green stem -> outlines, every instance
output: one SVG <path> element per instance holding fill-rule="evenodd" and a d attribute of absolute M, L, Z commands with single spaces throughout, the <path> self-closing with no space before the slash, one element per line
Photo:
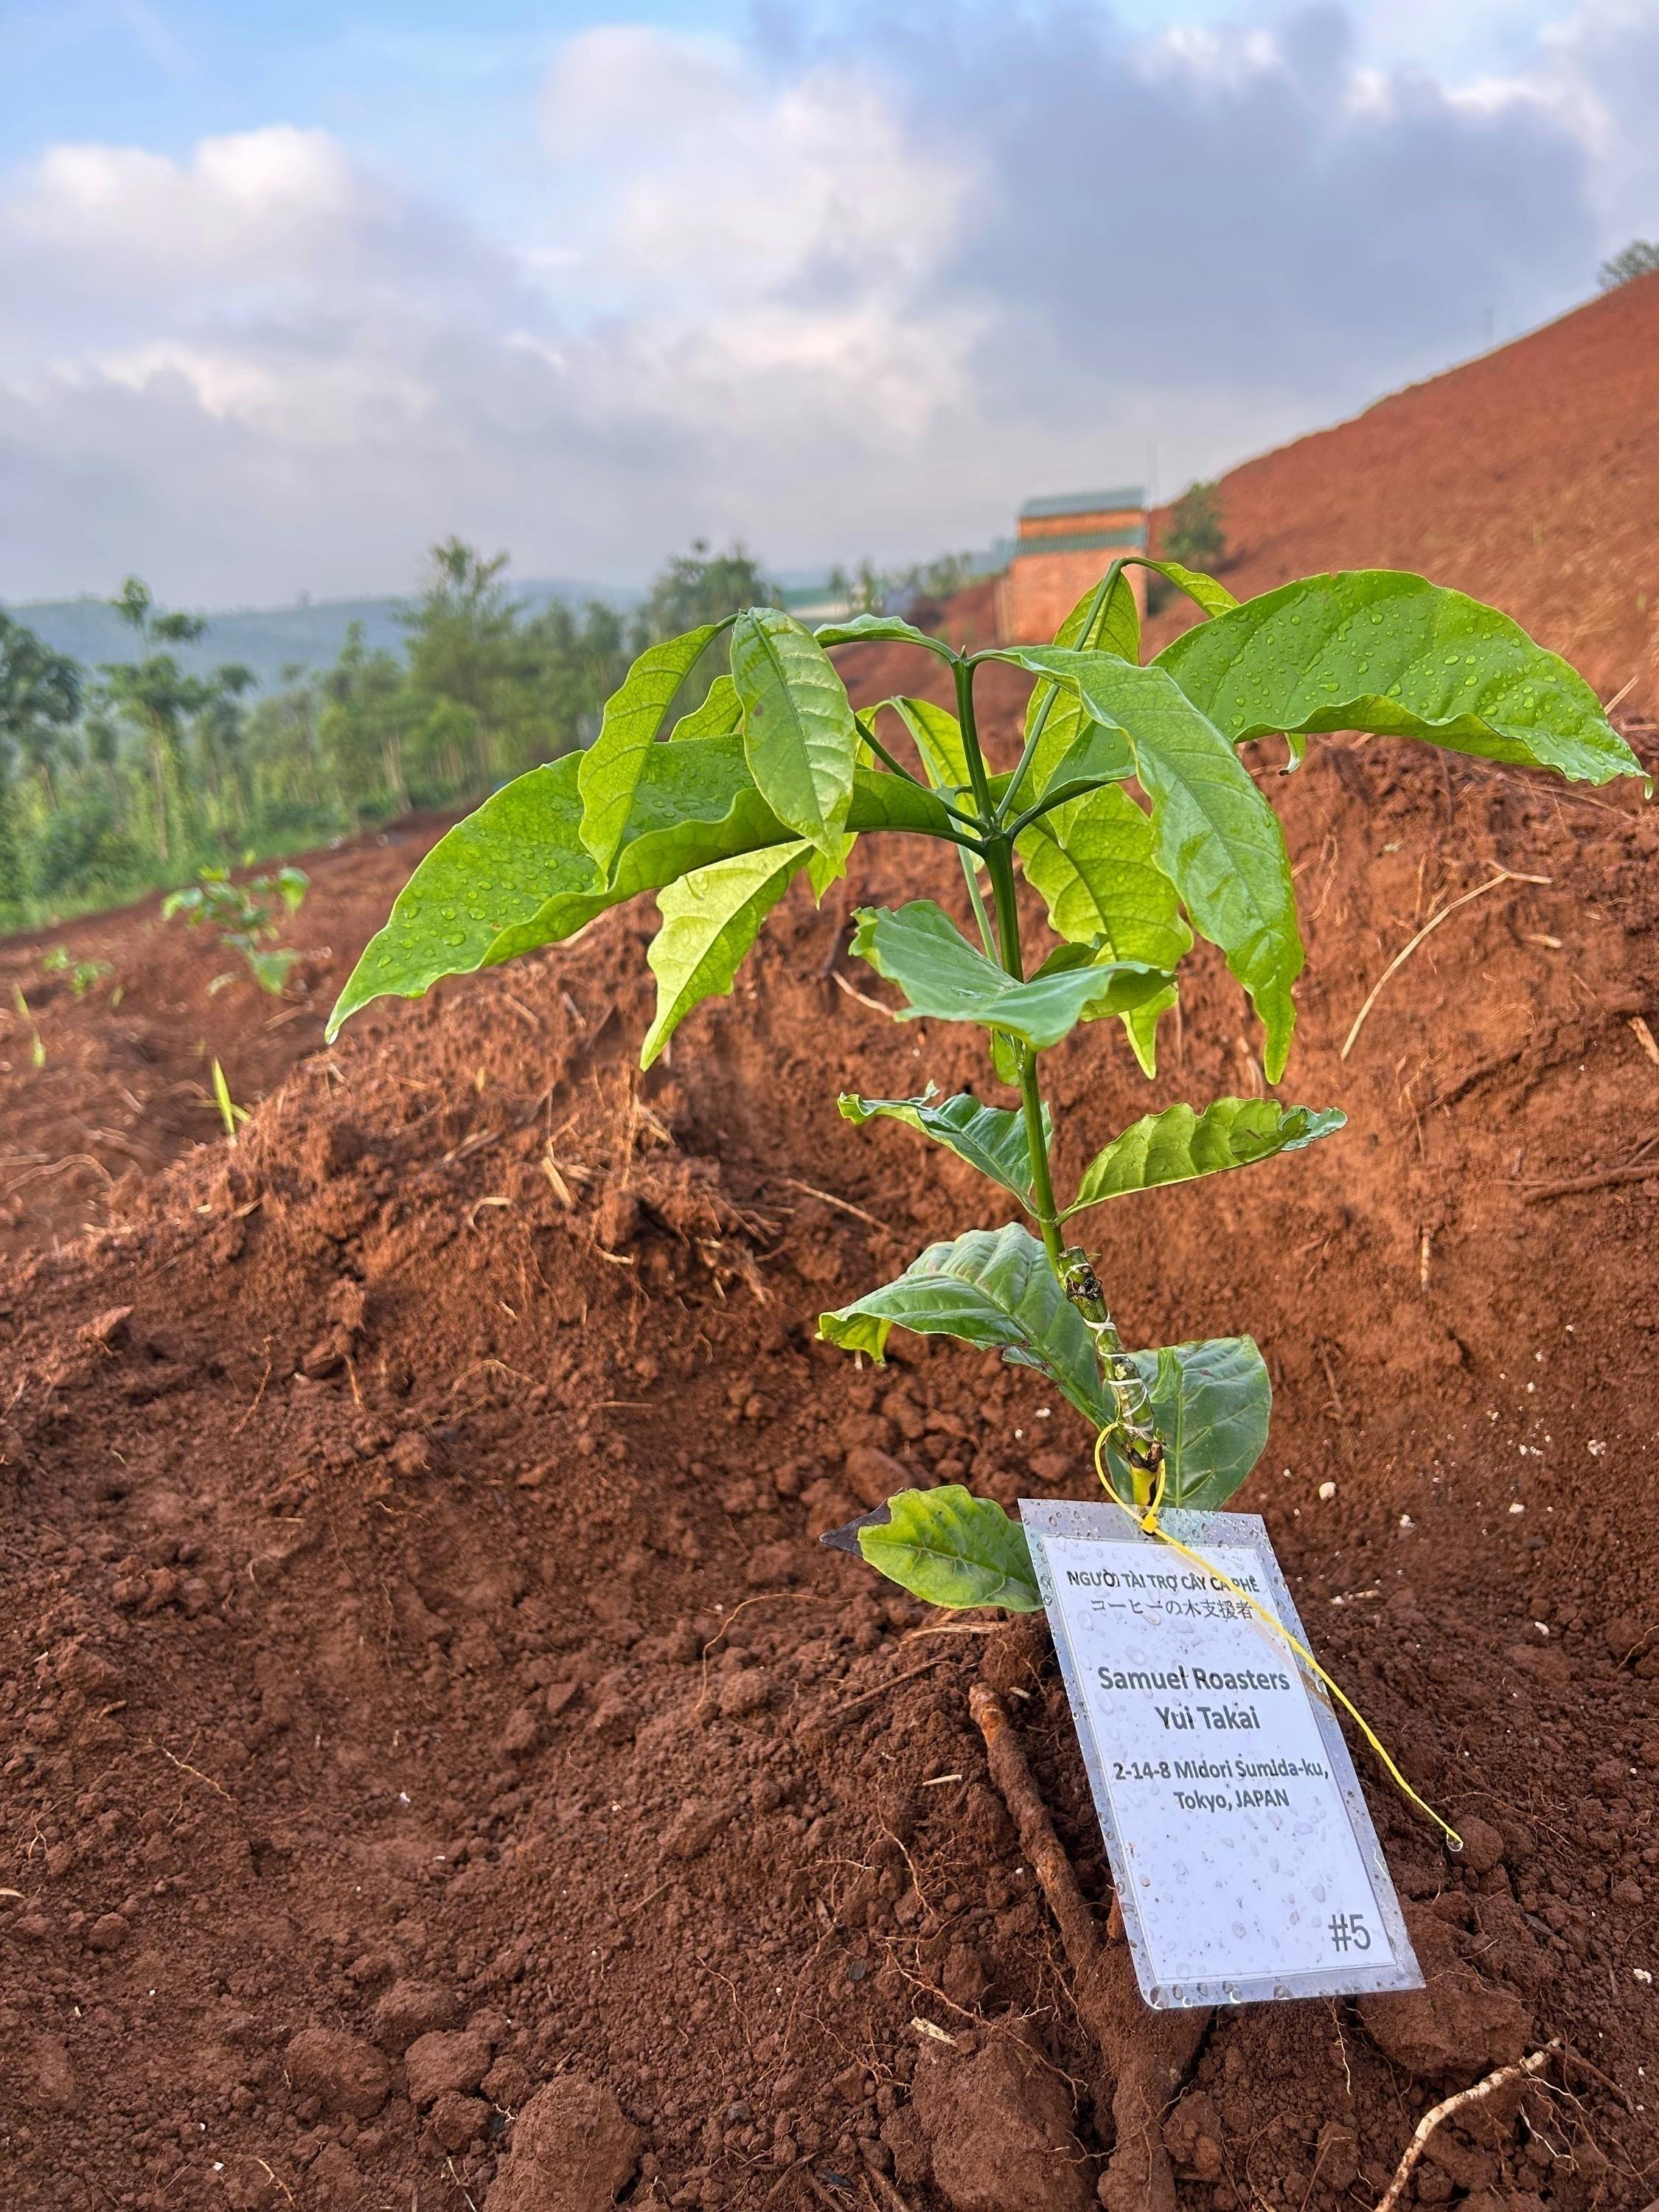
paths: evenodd
<path fill-rule="evenodd" d="M 878 738 L 862 717 L 854 715 L 855 726 L 863 741 L 884 763 L 890 771 L 916 788 L 931 790 L 947 816 L 970 831 L 977 831 L 981 826 L 976 817 L 966 812 L 951 802 L 931 780 L 925 783 L 911 771 L 903 766 Z"/>
<path fill-rule="evenodd" d="M 1055 808 L 1087 796 L 1121 779 L 1104 777 L 1073 779 L 1043 797 L 1007 824 L 1006 833 L 1011 841 L 1016 839 L 1029 826 Z"/>
<path fill-rule="evenodd" d="M 1146 1386 L 1127 1357 L 1092 1266 L 1084 1250 L 1062 1244 L 1034 1049 L 1020 1044 L 1018 1049 L 1022 1114 L 1032 1174 L 1034 1206 L 1047 1255 L 1066 1294 L 1083 1319 L 1117 1415 L 1110 1427 L 1129 1466 L 1135 1505 L 1144 1509 L 1151 1503 L 1164 1453 Z M 955 670 L 957 710 L 975 802 L 981 811 L 983 858 L 993 890 L 1002 967 L 1015 980 L 1024 981 L 1013 861 L 1013 837 L 1028 817 L 1006 822 L 1012 798 L 1035 751 L 1035 732 L 1004 794 L 1000 815 L 993 806 L 972 707 L 973 662 L 963 662 Z M 1091 608 L 1086 636 L 1115 582 L 1121 566 L 1115 563 Z M 1032 820 L 1044 810 L 1040 804 L 1028 811 Z"/>
<path fill-rule="evenodd" d="M 1063 1253 L 1060 1276 L 1066 1295 L 1084 1321 L 1116 1409 L 1116 1420 L 1111 1426 L 1131 1474 L 1134 1504 L 1145 1508 L 1151 1501 L 1164 1451 L 1146 1387 L 1125 1351 L 1091 1262 L 1081 1248 L 1071 1247 Z"/>
<path fill-rule="evenodd" d="M 984 759 L 978 737 L 972 696 L 973 667 L 969 662 L 958 662 L 954 670 L 957 715 L 972 792 L 982 830 L 994 827 L 995 810 Z"/>
<path fill-rule="evenodd" d="M 990 921 L 978 882 L 976 862 L 969 856 L 967 850 L 959 848 L 958 853 L 968 896 L 988 957 L 996 958 L 995 945 Z"/>
<path fill-rule="evenodd" d="M 993 814 L 988 780 L 978 738 L 972 699 L 972 667 L 960 664 L 956 671 L 957 708 L 969 776 L 987 830 L 983 851 L 993 891 L 1001 963 L 1006 972 L 1018 981 L 1024 979 L 1011 839 L 990 828 Z M 1058 1277 L 1062 1272 L 1062 1247 L 1034 1048 L 1020 1044 L 1018 1048 L 1022 1113 L 1032 1173 L 1034 1206 L 1045 1249 Z"/>
<path fill-rule="evenodd" d="M 1061 686 L 1050 679 L 1032 715 L 1029 734 L 1014 774 L 1003 794 L 999 809 L 999 819 L 1006 820 L 1035 755 Z M 1121 559 L 1114 562 L 1092 593 L 1079 634 L 1078 643 L 1087 646 L 1091 641 L 1095 628 L 1113 592 L 1124 564 Z"/>
<path fill-rule="evenodd" d="M 1049 1260 L 1058 1276 L 1061 1273 L 1062 1246 L 1037 1073 L 1037 1053 L 1032 1047 L 1017 1045 L 1022 1113 L 1033 1177 L 1033 1207 Z M 1024 980 L 1011 848 L 1005 839 L 988 843 L 986 860 L 993 889 L 1003 968 L 1012 977 Z"/>

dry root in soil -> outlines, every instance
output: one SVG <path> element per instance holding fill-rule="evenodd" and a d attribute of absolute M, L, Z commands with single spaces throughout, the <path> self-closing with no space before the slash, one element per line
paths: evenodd
<path fill-rule="evenodd" d="M 969 1693 L 970 1711 L 985 1740 L 989 1771 L 1017 1826 L 1023 1850 L 1036 1872 L 1058 1926 L 1073 1973 L 1074 2007 L 1100 2054 L 1102 2071 L 1095 2098 L 1097 2113 L 1110 2109 L 1115 2141 L 1098 2193 L 1109 2212 L 1173 2212 L 1176 2202 L 1173 2172 L 1160 2130 L 1164 2113 L 1197 2055 L 1212 2014 L 1207 2009 L 1153 2012 L 1141 2000 L 1116 1905 L 1104 1932 L 1086 1899 L 1032 1776 L 1002 1697 L 982 1680 Z"/>

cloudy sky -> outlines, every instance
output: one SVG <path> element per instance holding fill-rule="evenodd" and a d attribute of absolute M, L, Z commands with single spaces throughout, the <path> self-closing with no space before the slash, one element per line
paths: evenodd
<path fill-rule="evenodd" d="M 452 530 L 513 553 L 517 573 L 635 582 L 690 537 L 737 538 L 786 568 L 988 543 L 1030 493 L 1151 477 L 1164 493 L 1559 313 L 1591 292 L 1599 260 L 1636 234 L 1659 236 L 1659 0 L 656 0 L 627 9 L 554 0 L 0 0 L 8 74 L 0 161 L 0 598 L 107 591 L 137 568 L 168 599 L 215 605 L 407 588 L 425 543 Z"/>

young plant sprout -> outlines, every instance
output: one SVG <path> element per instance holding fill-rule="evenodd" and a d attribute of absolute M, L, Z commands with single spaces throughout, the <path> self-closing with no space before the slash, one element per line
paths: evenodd
<path fill-rule="evenodd" d="M 191 927 L 205 921 L 216 927 L 220 945 L 240 954 L 257 984 L 275 996 L 282 994 L 298 952 L 273 946 L 278 930 L 278 914 L 293 915 L 303 902 L 310 883 L 303 870 L 290 866 L 240 884 L 232 882 L 227 870 L 210 866 L 199 869 L 197 884 L 169 895 L 161 906 L 163 921 L 181 915 Z M 215 978 L 209 989 L 216 993 L 233 978 L 228 974 Z"/>
<path fill-rule="evenodd" d="M 1142 560 L 1208 617 L 1142 665 L 1138 608 L 1121 560 L 1070 614 L 1052 645 L 960 653 L 898 618 L 869 613 L 809 631 L 777 608 L 758 607 L 648 648 L 610 701 L 592 747 L 520 775 L 447 835 L 419 866 L 343 989 L 329 1033 L 376 995 L 421 996 L 440 976 L 482 969 L 570 935 L 603 909 L 653 891 L 663 924 L 648 952 L 659 993 L 641 1060 L 647 1067 L 699 1001 L 726 992 L 771 910 L 799 874 L 821 897 L 861 834 L 909 834 L 954 844 L 962 861 L 971 934 L 933 900 L 858 911 L 852 949 L 903 995 L 902 1018 L 972 1024 L 986 1031 L 992 1068 L 1019 1103 L 1001 1107 L 970 1095 L 840 1099 L 847 1120 L 896 1119 L 961 1157 L 1018 1203 L 1029 1223 L 968 1230 L 922 1252 L 898 1279 L 820 1318 L 821 1336 L 880 1362 L 892 1328 L 953 1337 L 1045 1374 L 1086 1423 L 1121 1502 L 1217 1510 L 1240 1487 L 1265 1446 L 1272 1391 L 1261 1352 L 1248 1336 L 1133 1350 L 1123 1344 L 1078 1226 L 1099 1205 L 1301 1149 L 1343 1127 L 1341 1111 L 1235 1097 L 1151 1112 L 1103 1146 L 1071 1192 L 1056 1190 L 1041 1058 L 1082 1021 L 1119 1019 L 1142 1070 L 1154 1073 L 1158 1024 L 1196 933 L 1218 946 L 1260 1018 L 1267 1079 L 1284 1073 L 1304 954 L 1282 828 L 1240 750 L 1282 733 L 1297 764 L 1310 735 L 1345 730 L 1406 738 L 1595 785 L 1644 772 L 1585 682 L 1498 611 L 1410 574 L 1364 570 L 1305 578 L 1241 604 L 1212 579 L 1176 563 Z M 951 1485 L 899 1493 L 858 1540 L 869 1563 L 930 1603 L 1036 1610 L 1042 1602 L 1023 1534 L 998 1504 Z M 860 641 L 903 641 L 948 665 L 956 711 L 902 696 L 855 711 L 827 649 Z M 986 757 L 975 717 L 975 678 L 992 661 L 1033 678 L 1018 762 L 999 772 Z M 728 629 L 730 666 L 696 708 L 666 727 L 674 702 L 714 639 Z M 1037 957 L 1022 937 L 1017 869 L 1042 896 L 1056 944 Z"/>
<path fill-rule="evenodd" d="M 112 963 L 96 959 L 75 960 L 66 946 L 59 945 L 42 957 L 42 972 L 49 975 L 64 975 L 67 976 L 71 994 L 77 1000 L 85 998 L 103 979 L 112 972 Z"/>

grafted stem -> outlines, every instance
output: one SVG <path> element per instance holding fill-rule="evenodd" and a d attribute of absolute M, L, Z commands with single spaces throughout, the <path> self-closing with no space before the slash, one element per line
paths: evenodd
<path fill-rule="evenodd" d="M 1099 1364 L 1117 1410 L 1116 1438 L 1130 1468 L 1137 1506 L 1150 1504 L 1164 1453 L 1152 1404 L 1141 1376 L 1127 1355 L 1091 1261 L 1082 1249 L 1073 1246 L 1063 1253 L 1060 1273 L 1067 1297 L 1077 1309 L 1092 1340 Z"/>

